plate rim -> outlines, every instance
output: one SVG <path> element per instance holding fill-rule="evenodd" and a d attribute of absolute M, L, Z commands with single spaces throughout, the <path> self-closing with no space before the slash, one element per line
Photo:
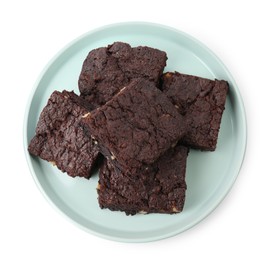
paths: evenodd
<path fill-rule="evenodd" d="M 30 92 L 24 114 L 23 129 L 23 147 L 28 166 L 33 179 L 43 196 L 52 207 L 63 216 L 81 229 L 96 236 L 119 242 L 131 242 L 135 243 L 156 241 L 177 235 L 195 226 L 211 214 L 221 203 L 229 193 L 233 186 L 241 170 L 245 158 L 247 147 L 247 127 L 246 112 L 243 100 L 239 89 L 236 82 L 228 69 L 218 56 L 203 43 L 185 32 L 170 26 L 157 23 L 138 21 L 131 21 L 129 22 L 122 22 L 109 24 L 96 28 L 78 36 L 63 47 L 49 60 L 40 73 L 35 82 Z M 54 203 L 43 188 L 37 177 L 28 153 L 27 128 L 30 109 L 36 90 L 43 77 L 51 66 L 58 58 L 63 53 L 75 44 L 85 38 L 97 32 L 117 27 L 122 27 L 125 26 L 144 26 L 155 27 L 158 29 L 162 29 L 167 30 L 182 36 L 195 43 L 216 60 L 220 65 L 232 82 L 233 87 L 235 90 L 235 95 L 238 101 L 239 107 L 241 111 L 242 118 L 241 123 L 243 135 L 241 154 L 241 158 L 238 164 L 236 174 L 234 174 L 230 184 L 223 195 L 214 201 L 210 207 L 196 219 L 186 226 L 181 229 L 178 229 L 173 232 L 169 232 L 165 234 L 143 238 L 123 237 L 107 235 L 90 229 L 79 223 L 71 217 L 69 216 Z"/>

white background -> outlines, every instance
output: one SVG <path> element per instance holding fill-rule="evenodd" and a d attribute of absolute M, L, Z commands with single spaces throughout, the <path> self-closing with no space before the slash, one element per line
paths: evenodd
<path fill-rule="evenodd" d="M 192 0 L 182 1 L 120 1 L 116 0 L 108 1 L 30 1 L 0 1 L 0 72 L 1 82 L 0 107 L 1 119 L 0 136 L 1 140 L 0 219 L 0 259 L 91 259 L 95 258 L 134 259 L 176 258 L 183 259 L 268 259 L 272 257 L 271 247 L 272 219 L 271 207 L 272 203 L 271 137 L 272 71 L 272 19 L 270 1 L 196 1 Z M 40 193 L 31 176 L 24 157 L 22 136 L 24 112 L 28 97 L 39 73 L 56 52 L 76 37 L 92 29 L 111 23 L 126 21 L 149 21 L 171 26 L 190 34 L 204 43 L 218 55 L 232 73 L 240 89 L 246 107 L 248 126 L 248 141 L 246 157 L 239 176 L 230 193 L 215 211 L 198 225 L 175 237 L 156 242 L 141 244 L 130 244 L 108 241 L 89 234 L 73 225 L 51 207 Z"/>

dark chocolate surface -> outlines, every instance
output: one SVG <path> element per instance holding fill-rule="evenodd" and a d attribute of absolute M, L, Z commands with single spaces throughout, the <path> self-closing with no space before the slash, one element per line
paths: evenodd
<path fill-rule="evenodd" d="M 186 185 L 185 179 L 186 165 L 186 161 L 188 153 L 188 148 L 183 146 L 178 146 L 170 149 L 152 165 L 138 174 L 139 178 L 137 180 L 131 179 L 125 174 L 114 167 L 111 160 L 107 160 L 105 159 L 99 173 L 99 187 L 98 185 L 99 203 L 101 208 L 108 208 L 112 210 L 120 210 L 132 215 L 138 213 L 174 213 L 181 212 L 183 209 L 185 199 Z"/>
<path fill-rule="evenodd" d="M 150 47 L 142 46 L 132 48 L 128 43 L 116 42 L 111 45 L 93 50 L 89 53 L 85 60 L 79 77 L 78 84 L 81 96 L 97 107 L 98 107 L 104 104 L 114 96 L 123 86 L 128 84 L 133 78 L 144 78 L 158 84 L 161 75 L 166 64 L 167 57 L 165 52 Z"/>
<path fill-rule="evenodd" d="M 173 103 L 181 114 L 185 117 L 187 123 L 188 129 L 187 133 L 182 140 L 182 143 L 191 147 L 203 150 L 215 150 L 222 116 L 225 106 L 226 98 L 228 90 L 228 82 L 221 80 L 211 80 L 194 76 L 182 74 L 176 72 L 174 73 L 165 73 L 162 77 L 162 82 L 161 89 Z"/>
<path fill-rule="evenodd" d="M 103 106 L 91 112 L 87 117 L 82 119 L 82 123 L 86 132 L 89 132 L 97 142 L 101 152 L 104 156 L 113 160 L 113 163 L 123 171 L 133 175 L 134 170 L 153 163 L 167 150 L 172 146 L 174 146 L 186 132 L 186 126 L 181 115 L 166 96 L 149 81 L 141 79 L 138 79 L 133 81 Z"/>
<path fill-rule="evenodd" d="M 36 134 L 31 141 L 28 148 L 30 153 L 43 159 L 51 162 L 55 165 L 62 171 L 73 177 L 78 176 L 88 178 L 91 176 L 91 171 L 94 166 L 99 153 L 97 149 L 93 144 L 91 139 L 85 135 L 83 130 L 79 125 L 80 118 L 92 110 L 92 106 L 72 92 L 64 91 L 62 92 L 54 91 L 50 97 L 40 116 L 36 129 Z"/>

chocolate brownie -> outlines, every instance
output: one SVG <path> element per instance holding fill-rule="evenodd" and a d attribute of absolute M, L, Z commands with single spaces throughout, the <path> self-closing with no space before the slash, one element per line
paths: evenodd
<path fill-rule="evenodd" d="M 184 115 L 188 126 L 188 130 L 186 136 L 182 139 L 182 143 L 191 147 L 203 150 L 207 150 L 214 151 L 216 147 L 221 120 L 222 115 L 225 107 L 226 98 L 228 90 L 228 83 L 223 80 L 211 80 L 195 76 L 181 74 L 177 72 L 173 73 L 165 73 L 162 77 L 162 84 L 161 89 L 173 103 L 181 114 Z"/>
<path fill-rule="evenodd" d="M 183 118 L 167 97 L 151 82 L 143 79 L 135 79 L 103 106 L 98 108 L 81 120 L 87 134 L 88 132 L 98 145 L 101 152 L 104 156 L 113 160 L 116 165 L 123 171 L 133 175 L 135 170 L 155 162 L 166 150 L 175 145 L 186 132 L 186 126 L 183 121 Z"/>
<path fill-rule="evenodd" d="M 92 106 L 87 102 L 76 95 L 75 93 L 66 91 L 60 92 L 54 91 L 50 97 L 40 116 L 36 129 L 36 134 L 30 143 L 28 149 L 30 153 L 43 159 L 51 162 L 55 165 L 62 171 L 73 177 L 78 176 L 88 178 L 91 176 L 91 171 L 94 166 L 99 153 L 97 149 L 93 144 L 91 139 L 85 135 L 84 131 L 79 125 L 80 118 L 85 116 L 92 110 Z"/>
<path fill-rule="evenodd" d="M 186 184 L 185 179 L 186 165 L 186 161 L 188 153 L 188 148 L 183 146 L 176 146 L 175 148 L 171 148 L 147 169 L 139 174 L 139 179 L 135 180 L 130 179 L 122 172 L 115 168 L 110 159 L 105 159 L 99 173 L 99 183 L 98 187 L 99 201 L 100 208 L 108 208 L 112 210 L 117 210 L 124 211 L 128 214 L 134 215 L 139 212 L 142 213 L 174 213 L 181 212 L 183 209 L 185 198 Z"/>
<path fill-rule="evenodd" d="M 129 44 L 121 42 L 116 42 L 111 45 L 93 50 L 89 53 L 83 64 L 81 73 L 79 77 L 78 84 L 81 95 L 83 97 L 97 107 L 103 105 L 122 89 L 122 87 L 130 82 L 133 78 L 144 78 L 149 80 L 158 84 L 161 75 L 166 64 L 167 57 L 165 52 L 150 47 L 142 46 L 132 48 Z"/>

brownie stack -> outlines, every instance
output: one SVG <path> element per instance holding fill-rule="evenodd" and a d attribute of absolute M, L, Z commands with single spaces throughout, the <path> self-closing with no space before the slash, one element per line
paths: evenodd
<path fill-rule="evenodd" d="M 177 213 L 183 210 L 185 199 L 186 184 L 185 180 L 186 164 L 189 147 L 204 150 L 215 150 L 227 93 L 228 85 L 226 81 L 212 80 L 176 73 L 163 73 L 167 58 L 165 52 L 149 47 L 139 47 L 133 48 L 127 43 L 117 42 L 111 45 L 93 50 L 88 55 L 83 64 L 78 83 L 80 96 L 72 92 L 65 91 L 61 92 L 55 91 L 51 96 L 46 106 L 41 113 L 34 138 L 30 142 L 29 149 L 30 153 L 51 162 L 64 172 L 73 177 L 77 176 L 90 178 L 95 164 L 99 166 L 98 200 L 100 207 L 112 210 L 124 211 L 127 215 L 139 213 Z M 103 156 L 103 160 L 97 159 Z"/>

